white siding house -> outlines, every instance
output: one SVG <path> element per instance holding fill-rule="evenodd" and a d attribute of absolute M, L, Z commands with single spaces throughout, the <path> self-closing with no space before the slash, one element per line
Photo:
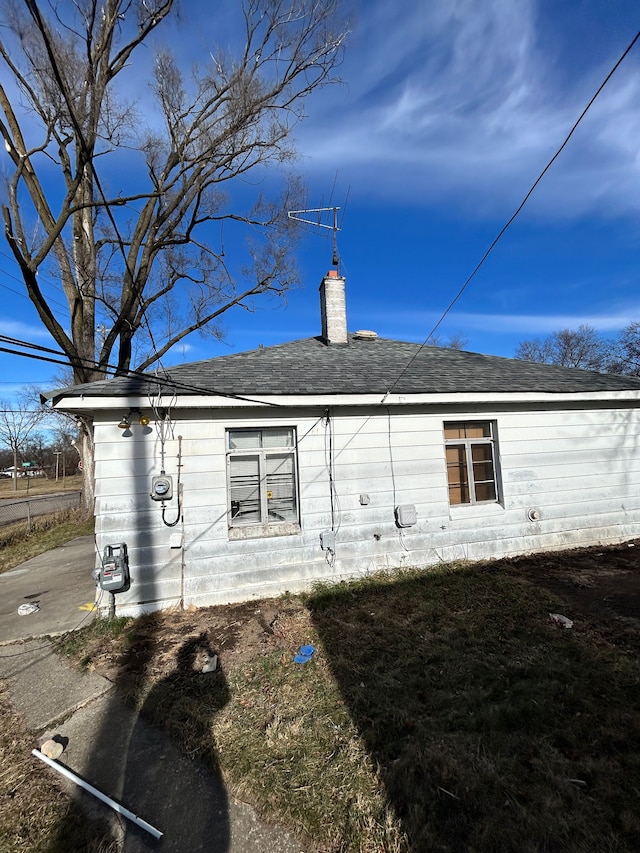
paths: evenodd
<path fill-rule="evenodd" d="M 122 542 L 127 544 L 132 580 L 130 590 L 116 594 L 119 614 L 174 606 L 209 605 L 299 590 L 319 580 L 333 580 L 406 565 L 427 566 L 453 559 L 479 559 L 569 547 L 618 542 L 640 535 L 640 380 L 384 340 L 369 333 L 346 334 L 343 279 L 330 272 L 321 285 L 323 328 L 320 337 L 172 368 L 167 377 L 122 377 L 56 392 L 55 407 L 94 417 L 96 530 L 99 550 Z M 158 476 L 169 478 L 171 498 L 153 501 L 150 494 Z"/>

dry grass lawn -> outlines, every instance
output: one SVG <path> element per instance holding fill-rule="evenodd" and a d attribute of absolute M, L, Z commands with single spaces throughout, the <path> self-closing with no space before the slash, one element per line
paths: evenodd
<path fill-rule="evenodd" d="M 38 745 L 26 730 L 24 723 L 13 711 L 7 701 L 4 687 L 0 682 L 0 850 L 4 853 L 77 853 L 116 853 L 116 846 L 109 835 L 106 827 L 86 818 L 68 795 L 62 792 L 52 777 L 51 771 L 31 755 L 31 750 Z"/>
<path fill-rule="evenodd" d="M 229 788 L 268 819 L 287 824 L 310 851 L 407 853 L 411 851 L 626 852 L 640 850 L 640 578 L 636 547 L 620 546 L 476 565 L 455 565 L 378 577 L 319 590 L 314 594 L 190 612 L 156 614 L 133 621 L 92 626 L 71 637 L 65 651 L 80 664 L 107 673 L 146 717 L 169 729 L 188 755 L 203 757 L 222 770 Z M 313 660 L 302 665 L 292 662 L 297 649 L 307 642 L 318 648 Z M 569 631 L 549 621 L 555 611 L 575 620 Z M 221 665 L 215 673 L 202 673 L 202 666 L 215 653 Z"/>
<path fill-rule="evenodd" d="M 61 512 L 32 519 L 30 531 L 23 522 L 0 528 L 0 574 L 9 570 L 38 555 L 53 549 L 78 536 L 92 535 L 94 531 L 94 518 L 85 518 L 80 510 L 69 510 Z"/>
<path fill-rule="evenodd" d="M 0 476 L 0 500 L 9 502 L 13 499 L 70 491 L 78 491 L 82 489 L 82 474 L 77 474 L 69 476 L 60 476 L 58 480 L 41 477 L 18 477 L 14 487 L 14 479 Z"/>

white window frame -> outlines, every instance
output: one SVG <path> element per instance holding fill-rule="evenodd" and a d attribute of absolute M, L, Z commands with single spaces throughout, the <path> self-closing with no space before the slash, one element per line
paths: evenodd
<path fill-rule="evenodd" d="M 231 539 L 252 538 L 263 536 L 287 535 L 300 532 L 300 518 L 299 483 L 297 453 L 297 436 L 295 427 L 288 426 L 254 427 L 227 427 L 225 439 L 227 451 L 227 512 L 229 535 Z M 244 458 L 258 460 L 258 501 L 259 517 L 246 520 L 236 516 L 232 499 L 231 465 L 233 458 Z M 270 512 L 269 505 L 272 493 L 267 487 L 269 477 L 274 475 L 268 471 L 268 460 L 273 458 L 285 456 L 292 461 L 293 493 L 294 510 L 291 518 L 287 519 L 279 518 Z M 258 433 L 260 437 L 260 447 L 232 447 L 232 437 L 243 433 Z M 269 445 L 265 446 L 264 437 L 282 431 L 291 431 L 291 444 L 273 446 Z"/>
<path fill-rule="evenodd" d="M 447 491 L 450 507 L 463 507 L 498 504 L 501 500 L 501 487 L 498 460 L 497 421 L 492 420 L 468 419 L 444 421 L 443 428 L 445 451 L 445 464 L 447 480 Z M 446 450 L 453 447 L 462 448 L 464 453 L 464 465 L 467 477 L 468 501 L 451 502 L 451 484 L 449 478 L 449 466 Z M 474 468 L 473 447 L 480 445 L 490 447 L 490 457 L 492 472 L 492 478 L 476 482 Z M 477 426 L 488 427 L 489 435 L 481 437 L 477 436 L 450 438 L 446 437 L 447 427 L 467 427 Z M 493 483 L 494 497 L 487 499 L 477 499 L 477 486 L 487 483 Z"/>

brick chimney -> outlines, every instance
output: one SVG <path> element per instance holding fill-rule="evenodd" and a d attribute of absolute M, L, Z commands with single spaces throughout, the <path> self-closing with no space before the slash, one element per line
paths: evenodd
<path fill-rule="evenodd" d="M 346 312 L 345 279 L 338 275 L 338 271 L 330 269 L 323 279 L 319 288 L 320 296 L 322 331 L 321 336 L 324 343 L 331 345 L 344 345 L 348 344 Z"/>

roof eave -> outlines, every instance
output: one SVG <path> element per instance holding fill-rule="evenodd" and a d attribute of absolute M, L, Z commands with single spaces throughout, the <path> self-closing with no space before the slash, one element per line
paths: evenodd
<path fill-rule="evenodd" d="M 365 394 L 247 395 L 240 399 L 219 396 L 181 395 L 171 403 L 171 409 L 243 409 L 247 408 L 361 406 L 445 405 L 493 405 L 497 406 L 518 404 L 585 403 L 619 402 L 627 404 L 634 403 L 640 405 L 640 390 L 614 390 L 582 392 L 555 392 L 449 393 Z M 74 413 L 85 413 L 132 408 L 150 408 L 148 395 L 109 396 L 60 395 L 52 399 L 53 408 Z"/>

